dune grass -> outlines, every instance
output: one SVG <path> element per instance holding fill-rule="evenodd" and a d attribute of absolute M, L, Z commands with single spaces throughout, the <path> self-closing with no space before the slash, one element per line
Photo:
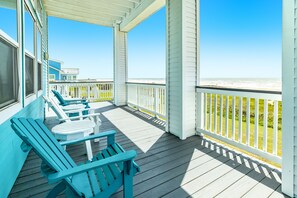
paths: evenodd
<path fill-rule="evenodd" d="M 226 126 L 226 107 L 225 103 L 226 99 L 226 96 L 223 97 L 223 109 L 220 109 L 220 100 L 218 96 L 217 103 L 217 112 L 216 131 L 213 130 L 215 125 L 214 120 L 214 108 L 214 96 L 212 96 L 212 114 L 211 118 L 212 122 L 211 126 L 209 128 L 209 122 L 210 104 L 207 104 L 207 110 L 206 123 L 205 129 L 212 132 L 225 137 L 228 137 L 228 139 L 232 139 L 232 97 L 229 97 L 228 122 L 228 128 L 227 133 L 225 128 Z M 273 101 L 268 101 L 267 136 L 267 152 L 272 154 L 273 150 L 274 130 L 274 105 Z M 264 150 L 264 100 L 259 100 L 259 104 L 258 135 L 258 150 Z M 249 144 L 251 147 L 255 147 L 255 99 L 250 99 L 250 123 Z M 278 114 L 277 137 L 276 155 L 280 156 L 282 155 L 282 124 L 281 126 L 282 118 L 282 106 L 281 102 L 278 102 Z M 247 105 L 247 100 L 248 99 L 244 98 L 242 103 L 242 133 L 240 142 L 243 144 L 247 144 L 247 116 L 246 109 Z M 235 136 L 234 140 L 239 142 L 239 97 L 236 97 L 235 100 L 235 126 Z M 281 166 L 272 162 L 268 160 L 262 158 L 258 156 L 252 155 L 255 157 L 259 158 L 264 161 L 279 167 Z M 223 111 L 222 124 L 222 129 L 219 128 L 220 124 L 220 112 Z M 208 96 L 208 102 L 210 96 Z M 240 151 L 247 153 L 246 151 Z"/>

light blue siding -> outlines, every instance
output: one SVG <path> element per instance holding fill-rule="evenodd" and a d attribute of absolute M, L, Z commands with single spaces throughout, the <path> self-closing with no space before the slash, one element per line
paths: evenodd
<path fill-rule="evenodd" d="M 61 63 L 57 61 L 49 60 L 48 63 L 50 67 L 49 68 L 49 74 L 54 74 L 55 76 L 55 80 L 61 80 L 60 71 L 61 73 Z"/>
<path fill-rule="evenodd" d="M 49 70 L 49 74 L 54 74 L 55 76 L 55 80 L 60 80 L 60 72 L 54 69 L 53 70 L 50 66 Z"/>
<path fill-rule="evenodd" d="M 0 173 L 0 197 L 7 197 L 27 157 L 27 153 L 24 153 L 20 148 L 22 141 L 14 132 L 11 127 L 10 118 L 7 118 L 7 121 L 0 125 Z M 19 112 L 12 117 L 30 117 L 36 119 L 44 119 L 44 103 L 41 97 L 40 97 L 28 105 Z"/>

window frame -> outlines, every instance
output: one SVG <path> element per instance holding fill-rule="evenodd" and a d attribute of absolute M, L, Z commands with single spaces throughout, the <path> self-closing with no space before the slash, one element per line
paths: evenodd
<path fill-rule="evenodd" d="M 0 124 L 4 123 L 9 118 L 16 114 L 16 112 L 19 112 L 22 108 L 22 65 L 19 60 L 20 56 L 20 47 L 19 43 L 20 33 L 20 20 L 19 22 L 20 16 L 20 2 L 16 0 L 16 12 L 17 32 L 17 40 L 15 40 L 10 36 L 6 33 L 0 29 L 0 38 L 7 42 L 9 44 L 16 48 L 17 54 L 17 66 L 18 72 L 17 79 L 15 79 L 19 81 L 18 91 L 18 95 L 16 101 L 1 108 L 0 109 Z"/>
<path fill-rule="evenodd" d="M 54 74 L 48 74 L 49 81 L 54 80 L 56 79 L 56 75 Z M 51 78 L 51 76 L 54 76 L 54 79 Z"/>

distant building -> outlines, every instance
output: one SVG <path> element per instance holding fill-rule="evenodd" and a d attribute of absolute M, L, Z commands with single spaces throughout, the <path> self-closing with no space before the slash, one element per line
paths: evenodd
<path fill-rule="evenodd" d="M 79 69 L 77 68 L 62 68 L 61 76 L 61 80 L 77 80 L 77 77 L 79 73 Z"/>
<path fill-rule="evenodd" d="M 77 68 L 62 68 L 63 62 L 58 60 L 49 60 L 49 81 L 66 80 L 77 80 L 77 76 L 79 75 L 79 69 Z"/>
<path fill-rule="evenodd" d="M 61 67 L 63 63 L 63 62 L 56 60 L 49 60 L 49 81 L 61 80 Z"/>

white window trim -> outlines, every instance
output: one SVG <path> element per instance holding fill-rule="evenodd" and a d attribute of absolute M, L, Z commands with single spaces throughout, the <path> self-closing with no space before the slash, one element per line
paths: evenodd
<path fill-rule="evenodd" d="M 16 102 L 14 103 L 2 108 L 0 111 L 0 125 L 11 118 L 13 116 L 18 112 L 22 110 L 22 106 L 20 102 Z"/>
<path fill-rule="evenodd" d="M 11 37 L 3 31 L 0 29 L 0 37 L 10 44 L 17 48 L 19 47 L 19 45 L 17 41 L 16 41 Z"/>
<path fill-rule="evenodd" d="M 15 112 L 18 112 L 22 110 L 21 97 L 22 97 L 21 94 L 20 94 L 17 99 L 17 101 L 13 103 L 1 108 L 0 111 L 0 125 L 9 119 L 17 113 Z M 2 30 L 0 28 L 0 38 L 1 38 L 5 41 L 11 45 L 16 48 L 18 54 L 19 52 L 19 45 L 17 41 L 15 40 Z M 21 67 L 18 63 L 18 72 L 21 72 Z M 19 82 L 20 82 L 22 81 L 18 73 L 18 78 Z M 20 90 L 21 84 L 22 83 L 20 83 L 19 87 Z"/>
<path fill-rule="evenodd" d="M 51 79 L 52 80 L 56 80 L 56 75 L 54 74 L 49 74 L 49 78 L 48 76 L 50 82 Z M 54 79 L 51 78 L 51 76 L 54 76 Z"/>
<path fill-rule="evenodd" d="M 25 102 L 24 107 L 25 107 L 31 103 L 36 100 L 37 96 L 37 94 L 35 93 L 33 93 L 29 95 L 25 98 Z"/>

